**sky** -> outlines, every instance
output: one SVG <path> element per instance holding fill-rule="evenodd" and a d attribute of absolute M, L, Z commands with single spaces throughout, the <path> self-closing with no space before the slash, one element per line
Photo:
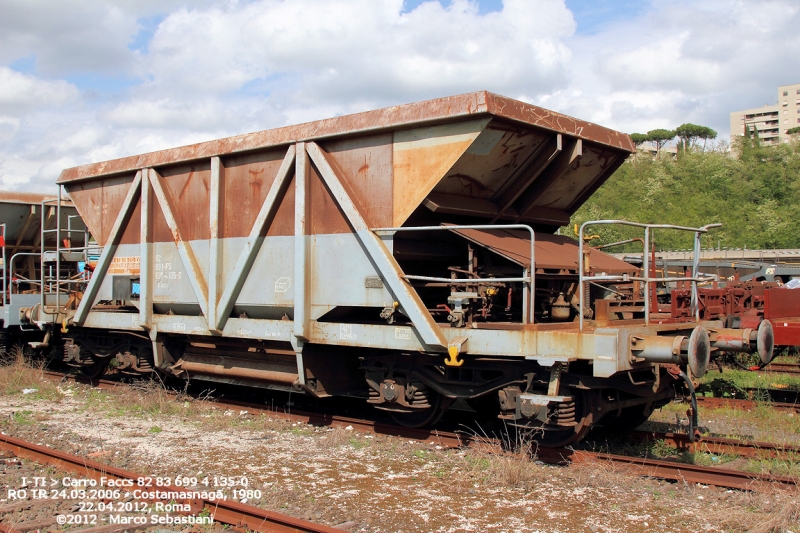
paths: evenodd
<path fill-rule="evenodd" d="M 777 86 L 800 82 L 800 3 L 796 0 L 179 0 L 0 0 L 0 190 L 56 192 L 54 182 L 64 168 L 306 121 L 479 90 L 488 90 L 629 133 L 674 127 L 687 122 L 710 126 L 729 139 L 729 112 L 776 103 Z"/>

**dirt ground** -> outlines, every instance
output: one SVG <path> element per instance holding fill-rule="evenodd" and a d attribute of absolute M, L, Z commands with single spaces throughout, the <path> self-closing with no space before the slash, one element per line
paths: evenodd
<path fill-rule="evenodd" d="M 751 493 L 631 477 L 602 465 L 555 467 L 528 459 L 441 448 L 437 443 L 361 434 L 351 429 L 321 428 L 241 411 L 225 411 L 215 407 L 213 401 L 175 400 L 154 386 L 106 391 L 75 384 L 56 384 L 14 367 L 0 368 L 0 427 L 3 433 L 153 476 L 195 478 L 211 488 L 224 477 L 234 476 L 240 490 L 247 483 L 246 503 L 355 532 L 451 532 L 466 531 L 519 532 L 680 532 L 717 531 L 800 532 L 800 510 L 796 492 Z M 14 502 L 7 490 L 20 487 L 23 466 L 0 466 L 0 512 Z M 37 507 L 0 515 L 2 524 L 36 521 L 54 509 Z M 221 524 L 210 526 L 172 527 L 168 530 L 202 531 L 221 530 Z M 711 419 L 738 426 L 726 413 L 716 413 Z M 667 421 L 675 416 L 669 411 L 662 415 Z M 50 531 L 64 530 L 66 526 L 53 526 Z M 139 529 L 165 530 L 164 526 Z M 231 498 L 233 486 L 224 490 Z"/>

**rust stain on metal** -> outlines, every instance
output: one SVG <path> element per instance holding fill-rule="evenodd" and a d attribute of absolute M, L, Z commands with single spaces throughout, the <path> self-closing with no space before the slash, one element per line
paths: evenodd
<path fill-rule="evenodd" d="M 530 264 L 530 237 L 528 233 L 520 230 L 466 230 L 461 229 L 452 231 L 513 261 L 527 268 Z M 578 271 L 578 242 L 566 236 L 538 233 L 535 239 L 535 265 L 537 269 Z M 597 250 L 587 248 L 590 258 L 589 264 L 592 272 L 605 272 L 609 274 L 635 274 L 639 269 L 627 263 Z"/>
<path fill-rule="evenodd" d="M 634 152 L 634 146 L 627 135 L 587 122 L 485 91 L 476 92 L 349 115 L 247 134 L 98 163 L 89 164 L 64 170 L 59 177 L 58 184 L 106 174 L 124 173 L 131 170 L 248 151 L 260 148 L 285 145 L 300 141 L 312 140 L 319 141 L 329 138 L 395 129 L 401 129 L 419 125 L 449 122 L 470 116 L 491 115 L 584 139 L 624 152 Z"/>
<path fill-rule="evenodd" d="M 0 203 L 10 203 L 21 204 L 38 205 L 45 201 L 57 201 L 58 195 L 36 193 L 32 192 L 0 191 Z M 72 204 L 68 197 L 66 198 L 62 197 L 62 206 L 65 205 L 72 206 Z"/>

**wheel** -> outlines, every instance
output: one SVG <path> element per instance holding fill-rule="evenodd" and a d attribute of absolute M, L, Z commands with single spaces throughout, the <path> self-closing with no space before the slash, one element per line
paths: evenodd
<path fill-rule="evenodd" d="M 425 409 L 418 409 L 410 411 L 388 411 L 394 422 L 403 427 L 411 429 L 424 428 L 432 425 L 439 421 L 452 403 L 452 400 L 444 397 L 438 393 L 431 391 L 429 393 L 429 401 L 430 407 Z"/>
<path fill-rule="evenodd" d="M 109 357 L 101 358 L 91 355 L 91 356 L 82 360 L 81 366 L 77 367 L 79 377 L 91 380 L 95 380 L 100 378 L 104 375 L 109 363 L 110 359 Z"/>
<path fill-rule="evenodd" d="M 562 403 L 555 409 L 552 416 L 558 418 L 559 424 L 545 424 L 522 426 L 518 426 L 523 432 L 524 436 L 536 441 L 539 446 L 547 448 L 563 447 L 577 442 L 584 438 L 592 427 L 592 419 L 589 415 L 588 400 L 586 394 L 581 391 L 573 391 L 573 402 Z"/>
<path fill-rule="evenodd" d="M 630 430 L 635 428 L 647 421 L 652 413 L 652 407 L 647 404 L 625 407 L 617 412 L 610 413 L 601 419 L 601 424 L 604 428 L 622 431 Z"/>

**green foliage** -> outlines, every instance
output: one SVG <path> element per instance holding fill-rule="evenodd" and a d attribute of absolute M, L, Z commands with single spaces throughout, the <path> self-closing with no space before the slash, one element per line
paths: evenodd
<path fill-rule="evenodd" d="M 796 134 L 800 134 L 800 126 L 795 126 L 797 127 L 789 128 L 786 132 L 787 134 L 792 135 Z M 633 135 L 630 136 L 633 137 Z"/>
<path fill-rule="evenodd" d="M 660 149 L 666 145 L 669 142 L 675 138 L 676 134 L 675 130 L 657 129 L 647 131 L 647 140 L 654 144 L 658 153 L 660 153 Z"/>
<path fill-rule="evenodd" d="M 699 139 L 704 139 L 704 150 L 705 148 L 705 142 L 710 139 L 715 139 L 717 135 L 716 131 L 708 127 L 689 123 L 685 123 L 677 127 L 675 131 L 676 136 L 680 138 L 681 141 L 680 146 L 684 152 L 696 145 Z"/>
<path fill-rule="evenodd" d="M 638 133 L 633 133 L 629 135 L 631 136 L 630 137 L 633 142 L 637 147 L 646 142 L 649 140 L 647 135 L 646 134 Z"/>
<path fill-rule="evenodd" d="M 703 248 L 718 247 L 762 249 L 777 248 L 800 248 L 800 233 L 795 225 L 800 216 L 800 142 L 764 147 L 754 138 L 744 138 L 734 147 L 739 159 L 719 149 L 706 152 L 688 151 L 676 159 L 631 158 L 573 215 L 572 224 L 601 219 L 620 219 L 644 223 L 664 223 L 696 227 L 711 223 L 723 223 L 722 227 L 710 231 L 703 241 Z M 691 233 L 655 229 L 654 238 L 656 250 L 692 249 Z M 600 243 L 609 243 L 644 236 L 642 230 L 617 226 L 593 226 L 587 233 L 601 235 Z M 641 245 L 633 245 L 628 249 L 641 251 Z"/>

